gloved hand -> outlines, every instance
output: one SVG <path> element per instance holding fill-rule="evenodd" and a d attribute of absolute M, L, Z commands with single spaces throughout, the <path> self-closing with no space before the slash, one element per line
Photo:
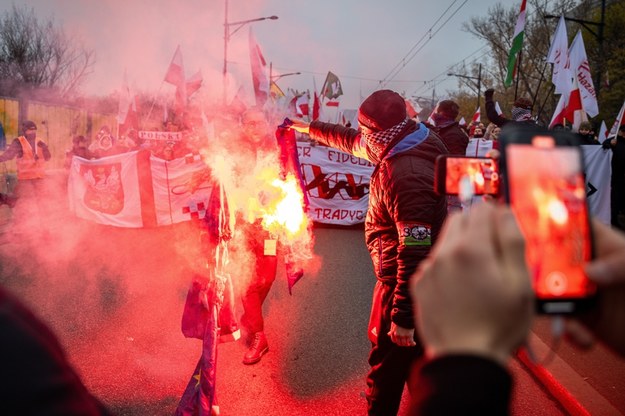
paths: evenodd
<path fill-rule="evenodd" d="M 486 90 L 484 94 L 486 100 L 488 101 L 492 101 L 495 90 L 491 88 L 490 88 Z"/>

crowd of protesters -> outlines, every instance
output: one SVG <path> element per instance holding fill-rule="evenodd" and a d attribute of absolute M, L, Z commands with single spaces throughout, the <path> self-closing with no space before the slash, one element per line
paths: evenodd
<path fill-rule="evenodd" d="M 293 128 L 317 141 L 371 160 L 376 166 L 372 179 L 365 235 L 377 278 L 368 333 L 371 341 L 367 395 L 369 415 L 397 414 L 406 382 L 412 394 L 412 414 L 505 414 L 509 407 L 511 380 L 506 364 L 515 349 L 527 338 L 532 321 L 530 280 L 523 255 L 525 243 L 509 210 L 488 202 L 465 215 L 454 213 L 447 219 L 446 200 L 433 192 L 434 159 L 441 154 L 464 155 L 471 139 L 492 141 L 495 149 L 502 128 L 512 123 L 535 124 L 531 101 L 521 97 L 514 101 L 510 119 L 496 112 L 492 89 L 485 92 L 488 125 L 478 122 L 463 127 L 456 121 L 460 107 L 452 100 L 440 101 L 426 124 L 408 118 L 403 97 L 390 90 L 373 92 L 361 105 L 358 114 L 359 129 L 317 121 L 293 124 Z M 50 371 L 38 380 L 53 380 L 40 389 L 60 388 L 67 396 L 59 396 L 59 405 L 87 409 L 84 414 L 107 414 L 101 403 L 90 395 L 68 363 L 53 334 L 15 300 L 0 290 L 0 302 L 13 305 L 14 314 L 0 330 L 21 337 L 24 344 L 34 348 L 34 357 L 42 362 L 36 371 Z M 116 139 L 107 125 L 101 127 L 91 145 L 84 136 L 75 136 L 66 155 L 66 167 L 71 166 L 72 158 L 97 159 L 136 150 L 146 150 L 156 157 L 169 161 L 200 151 L 207 139 L 207 131 L 200 132 L 200 124 L 167 122 L 162 130 L 171 133 L 172 140 L 145 141 L 132 128 Z M 625 125 L 620 127 L 617 136 L 600 143 L 590 123 L 581 123 L 578 132 L 580 144 L 597 144 L 612 152 L 612 226 L 621 229 L 625 223 Z M 588 265 L 587 274 L 598 283 L 622 285 L 625 253 L 625 236 L 595 222 L 597 258 Z M 33 135 L 34 122 L 23 123 L 24 136 L 20 136 L 0 158 L 0 162 L 19 157 L 23 180 L 39 179 L 43 161 L 51 159 L 47 146 Z M 257 364 L 269 350 L 262 323 L 262 304 L 275 277 L 275 251 L 268 267 L 269 278 L 254 265 L 255 276 L 263 279 L 263 294 L 254 302 L 257 325 L 253 326 L 249 306 L 244 315 L 249 337 L 244 364 Z M 261 111 L 220 118 L 219 143 L 228 144 L 230 135 L 240 134 L 242 116 L 244 126 L 256 128 L 265 120 Z M 625 355 L 620 329 L 608 325 L 605 333 L 596 334 L 601 340 L 618 340 L 609 343 L 620 355 Z M 267 256 L 267 241 L 273 238 L 264 236 L 256 250 Z M 43 339 L 27 336 L 31 325 L 46 335 Z M 2 357 L 23 356 L 21 350 L 9 349 Z M 475 334 L 489 338 L 480 345 L 472 344 Z M 57 374 L 63 385 L 55 386 Z M 453 301 L 455 308 L 444 307 Z M 481 376 L 466 378 L 467 373 Z M 250 114 L 260 117 L 252 121 Z"/>

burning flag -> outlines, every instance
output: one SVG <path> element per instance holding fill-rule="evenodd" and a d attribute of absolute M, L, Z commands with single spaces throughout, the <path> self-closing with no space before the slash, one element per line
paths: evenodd
<path fill-rule="evenodd" d="M 238 339 L 232 304 L 232 284 L 229 275 L 224 272 L 228 257 L 227 243 L 230 233 L 228 218 L 228 209 L 223 186 L 215 186 L 208 203 L 209 208 L 203 220 L 199 223 L 201 240 L 206 257 L 205 274 L 196 274 L 188 292 L 181 324 L 183 333 L 186 337 L 202 339 L 202 354 L 175 412 L 175 416 L 210 416 L 217 405 L 215 395 L 217 348 L 220 337 L 226 332 L 234 339 Z"/>

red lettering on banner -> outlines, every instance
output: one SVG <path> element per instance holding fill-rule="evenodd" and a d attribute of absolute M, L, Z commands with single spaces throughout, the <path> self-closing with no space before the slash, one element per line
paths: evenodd
<path fill-rule="evenodd" d="M 315 214 L 318 219 L 335 220 L 339 220 L 343 221 L 349 219 L 351 222 L 356 221 L 362 222 L 365 217 L 365 212 L 361 210 L 332 209 L 328 208 L 315 208 Z"/>
<path fill-rule="evenodd" d="M 311 157 L 311 149 L 312 148 L 308 147 L 297 146 L 298 153 L 298 157 L 302 158 L 303 157 Z"/>
<path fill-rule="evenodd" d="M 337 151 L 328 150 L 328 160 L 332 162 L 341 163 L 349 163 L 353 165 L 360 166 L 364 166 L 373 167 L 374 165 L 370 162 L 364 159 L 359 158 L 353 155 Z"/>

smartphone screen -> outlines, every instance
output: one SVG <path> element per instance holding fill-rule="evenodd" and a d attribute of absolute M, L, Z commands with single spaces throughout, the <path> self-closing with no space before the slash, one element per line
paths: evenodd
<path fill-rule="evenodd" d="M 476 196 L 485 194 L 494 195 L 498 193 L 500 179 L 496 161 L 489 158 L 475 157 L 460 157 L 446 156 L 437 161 L 437 163 L 444 163 L 444 168 L 441 173 L 444 177 L 444 182 L 439 179 L 438 183 L 443 182 L 445 187 L 439 190 L 441 194 L 454 195 L 458 195 L 460 191 L 460 183 L 464 177 L 468 177 L 473 185 L 473 192 Z"/>
<path fill-rule="evenodd" d="M 596 289 L 583 272 L 584 265 L 592 257 L 590 229 L 580 149 L 575 146 L 556 146 L 553 138 L 546 136 L 536 136 L 532 143 L 510 143 L 505 146 L 506 178 L 509 202 L 526 240 L 526 255 L 535 293 L 540 303 L 541 313 L 566 313 L 575 312 L 577 308 L 576 300 L 583 300 L 594 294 Z"/>

